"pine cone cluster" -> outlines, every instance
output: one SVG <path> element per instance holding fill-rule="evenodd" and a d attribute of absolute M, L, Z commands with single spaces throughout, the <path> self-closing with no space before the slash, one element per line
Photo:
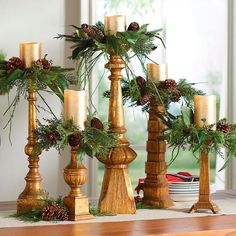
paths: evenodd
<path fill-rule="evenodd" d="M 104 125 L 103 124 L 98 118 L 94 117 L 91 119 L 91 127 L 102 130 L 104 129 Z"/>
<path fill-rule="evenodd" d="M 229 132 L 230 128 L 229 124 L 228 124 L 223 121 L 219 121 L 216 126 L 216 128 L 217 130 L 222 132 L 226 134 L 227 133 Z"/>
<path fill-rule="evenodd" d="M 42 210 L 42 216 L 43 220 L 49 221 L 52 220 L 59 220 L 64 221 L 68 220 L 68 215 L 67 211 L 58 204 L 54 202 L 49 205 L 45 206 Z"/>
<path fill-rule="evenodd" d="M 148 102 L 150 101 L 151 96 L 150 92 L 146 92 L 143 94 L 141 94 L 141 96 L 137 102 L 137 105 L 144 105 Z"/>
<path fill-rule="evenodd" d="M 40 65 L 42 65 L 43 69 L 46 70 L 50 70 L 51 67 L 51 63 L 45 58 L 37 60 L 37 62 L 36 63 Z"/>
<path fill-rule="evenodd" d="M 137 76 L 136 79 L 136 81 L 139 87 L 142 87 L 146 85 L 146 80 L 141 76 Z"/>
<path fill-rule="evenodd" d="M 76 132 L 72 134 L 69 136 L 69 137 L 68 141 L 70 146 L 74 147 L 78 145 L 79 145 L 79 144 L 81 140 L 81 136 L 80 132 Z"/>
<path fill-rule="evenodd" d="M 23 69 L 24 67 L 23 61 L 18 57 L 13 57 L 9 59 L 7 63 L 7 73 L 11 73 L 13 71 L 17 69 Z"/>
<path fill-rule="evenodd" d="M 131 24 L 129 25 L 127 30 L 130 31 L 136 31 L 140 29 L 138 28 L 140 28 L 138 23 L 136 22 L 131 22 L 133 23 L 129 23 Z"/>
<path fill-rule="evenodd" d="M 89 38 L 94 38 L 99 41 L 102 41 L 103 40 L 105 36 L 103 32 L 98 28 L 96 26 L 92 26 L 87 24 L 83 24 L 81 25 L 81 29 L 82 29 L 84 33 L 86 33 Z"/>
<path fill-rule="evenodd" d="M 166 79 L 164 82 L 164 88 L 166 89 L 170 89 L 171 90 L 176 89 L 176 87 L 177 85 L 175 80 L 171 79 Z"/>
<path fill-rule="evenodd" d="M 60 139 L 60 134 L 56 131 L 52 131 L 48 133 L 47 136 L 47 140 L 51 142 L 54 142 Z"/>

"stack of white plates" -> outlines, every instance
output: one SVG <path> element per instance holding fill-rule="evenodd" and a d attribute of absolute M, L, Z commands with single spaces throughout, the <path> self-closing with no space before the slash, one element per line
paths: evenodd
<path fill-rule="evenodd" d="M 194 201 L 198 199 L 199 191 L 199 182 L 197 181 L 195 182 L 169 182 L 169 191 L 171 198 L 175 201 Z"/>

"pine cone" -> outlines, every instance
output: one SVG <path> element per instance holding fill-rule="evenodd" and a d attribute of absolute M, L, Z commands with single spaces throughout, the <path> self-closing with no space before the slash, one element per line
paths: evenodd
<path fill-rule="evenodd" d="M 17 69 L 23 69 L 24 67 L 24 65 L 21 59 L 17 57 L 13 57 L 9 59 L 7 63 L 7 73 L 11 73 L 13 71 Z"/>
<path fill-rule="evenodd" d="M 35 63 L 42 65 L 43 69 L 45 70 L 49 70 L 51 67 L 51 63 L 45 58 L 37 60 L 37 62 Z"/>
<path fill-rule="evenodd" d="M 78 145 L 79 145 L 79 144 L 81 140 L 81 134 L 79 132 L 75 132 L 77 133 L 72 134 L 69 136 L 69 140 L 68 141 L 70 146 L 74 147 Z"/>
<path fill-rule="evenodd" d="M 229 124 L 228 124 L 223 121 L 219 121 L 217 124 L 216 128 L 217 130 L 222 132 L 225 133 L 225 134 L 229 132 L 230 128 Z"/>
<path fill-rule="evenodd" d="M 179 90 L 175 89 L 176 90 L 173 90 L 172 94 L 172 98 L 173 102 L 178 102 L 180 100 L 181 96 L 181 94 Z"/>
<path fill-rule="evenodd" d="M 54 220 L 56 215 L 57 215 L 58 212 L 61 207 L 56 203 L 52 203 L 52 204 L 45 206 L 42 210 L 42 216 L 43 220 L 48 220 L 46 221 Z"/>
<path fill-rule="evenodd" d="M 137 81 L 138 86 L 142 87 L 146 84 L 146 80 L 141 76 L 137 76 L 136 79 L 136 83 Z"/>
<path fill-rule="evenodd" d="M 47 135 L 47 140 L 51 142 L 55 142 L 56 141 L 60 138 L 60 134 L 56 131 L 51 131 L 53 132 L 49 132 Z"/>
<path fill-rule="evenodd" d="M 68 214 L 66 210 L 61 207 L 60 208 L 57 213 L 56 218 L 61 221 L 67 221 L 68 219 Z"/>
<path fill-rule="evenodd" d="M 177 85 L 175 80 L 171 79 L 167 79 L 163 82 L 165 83 L 164 86 L 165 89 L 175 89 Z"/>
<path fill-rule="evenodd" d="M 148 102 L 150 101 L 151 95 L 149 92 L 144 93 L 142 96 L 141 96 L 137 102 L 137 105 L 144 105 Z"/>
<path fill-rule="evenodd" d="M 87 24 L 82 24 L 81 26 L 82 30 L 86 33 L 89 38 L 94 38 L 99 41 L 102 41 L 103 40 L 105 36 L 103 32 L 95 26 L 91 26 Z"/>
<path fill-rule="evenodd" d="M 127 30 L 130 31 L 135 31 L 139 30 L 139 24 L 136 22 L 131 22 L 133 23 L 129 23 L 131 24 L 129 25 Z"/>
<path fill-rule="evenodd" d="M 104 130 L 104 125 L 103 124 L 98 118 L 95 117 L 91 119 L 91 127 L 102 130 L 103 128 Z"/>

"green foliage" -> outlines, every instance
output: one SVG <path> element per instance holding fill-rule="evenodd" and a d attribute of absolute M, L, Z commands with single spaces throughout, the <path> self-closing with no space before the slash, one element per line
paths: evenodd
<path fill-rule="evenodd" d="M 161 209 L 161 207 L 157 206 L 155 206 L 147 205 L 141 202 L 137 202 L 139 203 L 136 203 L 136 209 Z"/>
<path fill-rule="evenodd" d="M 202 127 L 198 127 L 193 123 L 193 119 L 194 113 L 188 108 L 182 108 L 182 115 L 178 117 L 170 123 L 168 123 L 168 127 L 162 139 L 167 141 L 169 146 L 173 148 L 172 157 L 170 164 L 176 159 L 181 148 L 185 150 L 187 148 L 192 151 L 195 156 L 197 152 L 206 152 L 204 153 L 214 152 L 218 153 L 223 159 L 224 157 L 221 148 L 225 148 L 227 155 L 225 159 L 225 163 L 221 169 L 225 168 L 226 165 L 231 158 L 236 155 L 236 125 L 231 125 L 227 123 L 226 119 L 222 119 L 215 124 L 209 125 L 204 124 Z M 220 130 L 219 125 L 223 123 L 227 128 L 227 130 Z"/>
<path fill-rule="evenodd" d="M 114 216 L 117 215 L 112 213 L 106 212 L 99 212 L 98 208 L 94 207 L 91 207 L 90 205 L 89 209 L 89 213 L 96 217 L 105 216 Z"/>
<path fill-rule="evenodd" d="M 92 117 L 89 117 L 88 121 L 84 130 L 80 130 L 77 126 L 75 126 L 72 120 L 66 122 L 62 119 L 52 118 L 54 119 L 46 119 L 47 124 L 45 126 L 40 122 L 37 130 L 34 131 L 38 139 L 38 143 L 34 146 L 34 154 L 36 155 L 41 150 L 45 150 L 47 151 L 51 148 L 56 148 L 59 152 L 67 147 L 69 143 L 70 136 L 79 133 L 80 137 L 79 145 L 77 150 L 79 159 L 85 154 L 91 157 L 99 155 L 101 158 L 105 158 L 111 148 L 119 145 L 118 144 L 117 135 L 110 132 L 108 124 L 103 124 L 103 129 L 99 129 L 91 126 L 91 122 Z M 51 140 L 50 135 L 54 135 Z"/>

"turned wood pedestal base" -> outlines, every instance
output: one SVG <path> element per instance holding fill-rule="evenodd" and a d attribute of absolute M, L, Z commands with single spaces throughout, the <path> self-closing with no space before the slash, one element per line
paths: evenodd
<path fill-rule="evenodd" d="M 215 214 L 219 213 L 220 209 L 218 207 L 215 203 L 211 201 L 210 194 L 210 181 L 209 177 L 210 169 L 208 154 L 202 151 L 200 154 L 200 170 L 199 189 L 199 199 L 197 203 L 196 203 L 190 208 L 189 213 L 193 213 L 198 210 L 201 209 L 208 209 L 212 211 Z"/>

